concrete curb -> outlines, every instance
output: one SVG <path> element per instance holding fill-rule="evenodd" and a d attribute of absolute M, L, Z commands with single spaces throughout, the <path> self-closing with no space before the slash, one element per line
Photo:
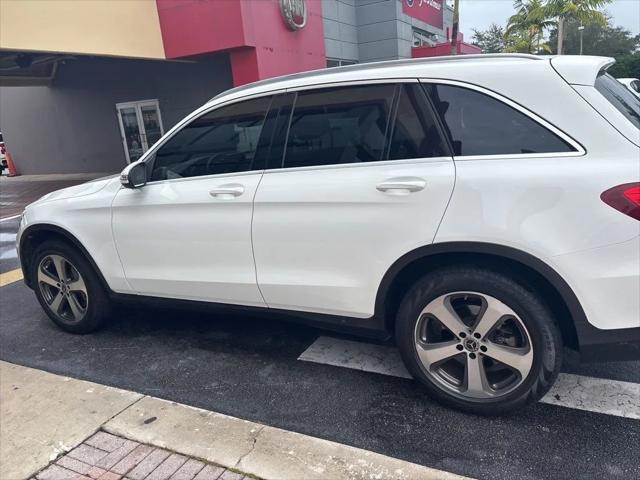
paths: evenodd
<path fill-rule="evenodd" d="M 449 480 L 465 478 L 454 474 L 426 467 L 345 445 L 240 419 L 225 415 L 150 397 L 145 397 L 107 422 L 102 428 L 110 433 L 127 437 L 139 442 L 161 447 L 267 479 L 289 480 L 338 479 L 430 479 Z"/>
<path fill-rule="evenodd" d="M 101 429 L 113 434 L 265 479 L 292 480 L 344 480 L 378 479 L 413 480 L 419 479 L 458 480 L 464 477 L 353 447 L 229 416 L 127 391 L 49 373 L 0 361 L 0 437 L 0 479 L 27 478 Z"/>
<path fill-rule="evenodd" d="M 0 361 L 0 472 L 0 480 L 29 478 L 61 454 L 71 449 L 93 434 L 109 419 L 142 398 L 140 394 L 48 373 Z"/>

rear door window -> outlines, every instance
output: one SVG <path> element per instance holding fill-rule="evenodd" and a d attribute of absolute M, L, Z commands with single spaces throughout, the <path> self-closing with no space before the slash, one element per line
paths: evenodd
<path fill-rule="evenodd" d="M 390 115 L 396 86 L 392 84 L 354 86 L 304 91 L 298 93 L 291 119 L 286 148 L 284 167 L 299 167 L 381 161 L 383 158 Z"/>
<path fill-rule="evenodd" d="M 573 146 L 528 116 L 497 99 L 472 89 L 446 84 L 426 84 L 425 88 L 428 93 L 449 137 L 456 156 L 499 155 L 506 155 L 571 152 L 576 150 Z"/>
<path fill-rule="evenodd" d="M 450 155 L 448 151 L 430 107 L 426 96 L 419 84 L 407 83 L 399 86 L 400 93 L 395 121 L 393 126 L 389 151 L 389 160 L 437 157 Z"/>
<path fill-rule="evenodd" d="M 280 111 L 279 122 L 291 119 L 289 130 L 276 133 L 271 149 L 269 168 L 278 168 L 279 139 L 286 138 L 286 151 L 283 167 L 295 167 L 328 165 L 449 156 L 448 146 L 424 91 L 418 83 L 380 84 L 318 89 L 298 92 L 292 113 L 286 103 Z"/>

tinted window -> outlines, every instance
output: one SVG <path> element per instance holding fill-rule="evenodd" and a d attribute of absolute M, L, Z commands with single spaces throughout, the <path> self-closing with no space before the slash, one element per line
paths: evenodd
<path fill-rule="evenodd" d="M 334 88 L 299 92 L 291 119 L 286 150 L 285 167 L 293 167 L 377 161 L 382 160 L 389 118 L 395 89 L 395 85 L 375 85 Z"/>
<path fill-rule="evenodd" d="M 447 151 L 430 110 L 425 94 L 418 84 L 403 84 L 401 89 L 395 123 L 393 127 L 388 159 L 403 159 L 435 157 L 448 155 Z"/>
<path fill-rule="evenodd" d="M 633 124 L 640 129 L 640 99 L 638 98 L 623 85 L 607 73 L 601 72 L 598 76 L 595 83 L 595 88 L 618 110 Z"/>
<path fill-rule="evenodd" d="M 451 140 L 455 155 L 484 155 L 565 152 L 576 151 L 573 147 L 556 135 L 527 116 L 502 102 L 480 92 L 456 86 L 429 84 L 426 88 Z"/>
<path fill-rule="evenodd" d="M 156 152 L 152 175 L 152 180 L 159 180 L 246 171 L 254 169 L 254 159 L 266 113 L 270 103 L 270 97 L 237 103 L 217 109 L 198 118 L 187 125 L 172 137 Z"/>

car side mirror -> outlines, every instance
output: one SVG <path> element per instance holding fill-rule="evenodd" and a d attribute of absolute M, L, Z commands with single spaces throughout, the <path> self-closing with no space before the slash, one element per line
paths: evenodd
<path fill-rule="evenodd" d="M 123 186 L 127 188 L 138 188 L 144 186 L 147 182 L 147 173 L 146 164 L 143 162 L 134 162 L 126 167 L 120 174 L 120 181 Z"/>

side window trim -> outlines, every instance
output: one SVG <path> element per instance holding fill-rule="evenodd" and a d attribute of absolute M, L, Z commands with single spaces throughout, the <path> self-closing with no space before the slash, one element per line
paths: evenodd
<path fill-rule="evenodd" d="M 573 147 L 576 151 L 570 152 L 524 153 L 480 155 L 455 155 L 452 145 L 450 148 L 455 160 L 503 159 L 515 158 L 534 158 L 557 157 L 577 157 L 586 155 L 586 150 L 581 144 L 561 130 L 546 120 L 517 103 L 489 89 L 473 84 L 454 80 L 450 80 L 426 78 L 420 78 L 419 81 L 423 86 L 432 85 L 448 85 L 460 87 L 475 91 L 488 96 L 514 109 L 527 117 L 531 120 L 560 138 Z M 436 117 L 444 133 L 447 130 L 437 114 Z M 432 108 L 434 108 L 432 99 L 429 97 L 429 102 Z M 449 135 L 445 135 L 449 144 Z"/>
<path fill-rule="evenodd" d="M 397 117 L 400 100 L 400 95 L 403 83 L 396 83 L 391 108 L 387 120 L 387 124 L 385 134 L 385 143 L 380 161 L 385 161 L 389 160 L 392 140 L 395 128 L 395 124 Z"/>
<path fill-rule="evenodd" d="M 290 110 L 288 113 L 288 117 L 286 120 L 286 124 L 284 137 L 283 142 L 283 147 L 279 167 L 276 169 L 285 169 L 285 163 L 286 153 L 292 121 L 293 115 L 295 111 L 296 106 L 298 98 L 298 91 L 294 91 L 290 92 L 287 89 L 287 93 L 291 93 L 294 95 L 291 103 Z"/>
<path fill-rule="evenodd" d="M 149 175 L 153 169 L 156 157 L 156 152 L 166 143 L 190 123 L 207 114 L 218 109 L 227 107 L 237 103 L 254 100 L 267 97 L 271 97 L 271 101 L 270 106 L 265 115 L 265 119 L 270 111 L 274 99 L 279 95 L 287 93 L 285 89 L 279 89 L 274 91 L 264 92 L 260 92 L 259 94 L 244 96 L 215 104 L 210 106 L 206 104 L 197 109 L 175 124 L 170 130 L 166 132 L 162 139 L 146 152 L 138 161 L 145 164 Z M 238 172 L 197 176 L 171 179 L 166 179 L 149 181 L 146 185 L 151 185 L 168 182 L 187 181 L 225 176 L 238 176 L 265 171 L 264 165 L 263 168 Z"/>

